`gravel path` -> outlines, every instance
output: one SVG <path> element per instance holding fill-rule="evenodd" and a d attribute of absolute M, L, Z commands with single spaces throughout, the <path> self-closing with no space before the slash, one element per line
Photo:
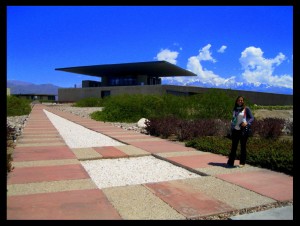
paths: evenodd
<path fill-rule="evenodd" d="M 90 147 L 113 146 L 119 146 L 126 145 L 122 143 L 102 134 L 88 129 L 82 126 L 65 119 L 52 113 L 45 110 L 44 111 L 45 113 L 54 126 L 59 132 L 67 144 L 70 148 L 85 148 Z"/>
<path fill-rule="evenodd" d="M 74 114 L 81 117 L 91 119 L 91 118 L 90 114 L 97 111 L 102 111 L 103 108 L 101 107 L 74 107 L 70 104 L 57 104 L 53 105 L 51 104 L 47 106 L 47 107 L 62 111 Z M 111 122 L 111 124 L 117 127 L 127 130 L 134 131 L 139 133 L 143 133 L 147 132 L 142 128 L 140 128 L 137 126 L 137 122 L 135 123 L 125 123 L 115 122 Z"/>
<path fill-rule="evenodd" d="M 174 165 L 170 163 L 156 158 L 152 156 L 145 156 L 143 157 L 122 158 L 118 159 L 107 159 L 86 161 L 82 161 L 81 163 L 91 177 L 95 183 L 100 189 L 110 187 L 132 185 L 148 183 L 153 182 L 158 182 L 182 179 L 202 177 L 199 175 L 191 172 L 180 167 Z"/>

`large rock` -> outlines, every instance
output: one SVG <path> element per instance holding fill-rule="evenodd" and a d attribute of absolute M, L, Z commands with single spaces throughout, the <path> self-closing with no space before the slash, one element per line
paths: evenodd
<path fill-rule="evenodd" d="M 137 122 L 137 126 L 140 128 L 145 128 L 146 126 L 145 122 L 148 121 L 146 118 L 142 118 Z"/>

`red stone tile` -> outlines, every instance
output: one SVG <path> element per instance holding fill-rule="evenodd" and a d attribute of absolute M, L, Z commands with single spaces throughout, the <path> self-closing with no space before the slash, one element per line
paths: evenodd
<path fill-rule="evenodd" d="M 127 141 L 126 143 L 130 144 L 131 145 L 142 149 L 151 153 L 155 153 L 172 152 L 176 152 L 189 151 L 194 150 L 194 149 L 187 147 L 183 146 L 185 145 L 175 143 L 168 141 L 163 140 L 161 141 Z"/>
<path fill-rule="evenodd" d="M 111 158 L 123 157 L 127 157 L 128 155 L 116 148 L 112 146 L 106 146 L 102 147 L 93 147 L 93 149 L 104 157 L 106 158 L 113 157 Z"/>
<path fill-rule="evenodd" d="M 27 147 L 16 147 L 13 153 L 13 161 L 17 162 L 20 161 L 24 161 L 45 160 L 66 159 L 77 159 L 77 158 L 74 153 L 70 150 L 68 146 L 64 145 L 65 146 L 47 146 Z"/>
<path fill-rule="evenodd" d="M 240 173 L 236 173 L 217 175 L 215 176 L 221 179 L 240 186 L 273 199 L 280 201 L 284 201 L 293 200 L 293 177 L 280 173 L 268 170 L 263 169 L 258 171 L 252 171 Z"/>
<path fill-rule="evenodd" d="M 169 181 L 171 182 L 150 183 L 144 185 L 149 188 L 153 193 L 167 203 L 181 214 L 188 218 L 192 218 L 206 216 L 214 214 L 218 214 L 229 211 L 234 210 L 230 206 L 201 192 L 194 189 L 190 185 L 185 185 L 177 181 Z"/>
<path fill-rule="evenodd" d="M 31 124 L 26 124 L 26 127 L 24 127 L 28 130 L 29 129 L 34 129 L 32 130 L 36 129 L 39 130 L 37 129 L 42 129 L 49 128 L 47 129 L 51 128 L 49 129 L 54 129 L 56 128 L 52 125 L 54 124 L 48 123 L 50 124 L 42 123 L 44 124 L 39 123 L 35 123 L 37 124 L 29 123 Z"/>
<path fill-rule="evenodd" d="M 43 138 L 35 139 L 20 139 L 18 142 L 18 144 L 31 144 L 35 145 L 33 144 L 46 143 L 62 143 L 63 146 L 65 143 L 63 139 L 62 138 L 52 139 L 50 140 L 44 137 L 44 140 Z"/>
<path fill-rule="evenodd" d="M 89 178 L 89 176 L 81 164 L 71 164 L 69 165 L 47 166 L 25 167 L 19 167 L 14 169 L 9 175 L 7 183 L 10 184 L 18 184 L 38 182 L 47 181 L 69 180 L 76 179 L 84 179 Z"/>
<path fill-rule="evenodd" d="M 55 134 L 26 134 L 26 136 L 23 135 L 25 134 L 22 134 L 20 139 L 24 138 L 27 139 L 36 139 L 51 138 L 57 138 L 62 139 L 62 137 L 57 133 Z"/>
<path fill-rule="evenodd" d="M 124 130 L 120 128 L 113 126 L 111 126 L 107 127 L 109 126 L 105 127 L 94 128 L 94 132 L 95 131 L 105 134 L 109 134 L 115 132 L 123 132 Z"/>
<path fill-rule="evenodd" d="M 112 137 L 119 140 L 130 140 L 145 139 L 153 139 L 154 137 L 144 135 L 134 134 L 129 135 L 125 133 L 123 134 L 115 134 L 110 136 Z"/>
<path fill-rule="evenodd" d="M 90 189 L 88 190 L 79 190 L 49 193 L 28 195 L 10 196 L 7 199 L 7 219 L 10 220 L 74 220 L 114 220 L 121 219 L 120 215 L 108 200 L 102 191 L 98 189 Z"/>
<path fill-rule="evenodd" d="M 30 128 L 28 129 L 24 129 L 23 132 L 30 133 L 54 133 L 54 132 L 58 133 L 59 132 L 55 129 L 50 128 L 40 129 L 34 129 Z"/>
<path fill-rule="evenodd" d="M 206 154 L 188 156 L 184 156 L 168 157 L 167 159 L 185 166 L 192 168 L 202 168 L 211 167 L 215 165 L 222 164 L 226 164 L 228 158 L 224 156 L 208 153 L 207 154 L 205 153 Z"/>
<path fill-rule="evenodd" d="M 22 136 L 24 136 L 28 134 L 28 135 L 35 134 L 52 134 L 50 135 L 54 134 L 58 134 L 60 133 L 56 130 L 48 130 L 50 131 L 46 130 L 40 130 L 36 131 L 30 130 L 31 131 L 27 130 L 25 132 L 25 129 L 22 133 Z"/>

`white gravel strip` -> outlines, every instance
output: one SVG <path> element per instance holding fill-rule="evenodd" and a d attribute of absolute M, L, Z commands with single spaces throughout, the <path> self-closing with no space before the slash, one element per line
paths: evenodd
<path fill-rule="evenodd" d="M 141 184 L 153 182 L 157 182 L 191 178 L 196 178 L 201 176 L 185 169 L 174 165 L 170 163 L 156 158 L 152 156 L 145 156 L 143 157 L 113 159 L 92 160 L 80 162 L 83 166 L 97 186 L 101 189 L 103 188 L 121 186 Z"/>
<path fill-rule="evenodd" d="M 45 110 L 44 111 L 45 113 L 54 126 L 59 132 L 68 146 L 71 148 L 85 148 L 90 147 L 113 146 L 119 146 L 126 145 L 113 139 L 100 133 L 90 130 L 82 126 L 65 119 L 52 113 Z"/>

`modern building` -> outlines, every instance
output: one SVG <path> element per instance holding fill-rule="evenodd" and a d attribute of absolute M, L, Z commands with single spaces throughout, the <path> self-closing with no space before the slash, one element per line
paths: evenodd
<path fill-rule="evenodd" d="M 161 77 L 190 76 L 197 76 L 196 74 L 165 61 L 156 61 L 152 62 L 141 62 L 135 63 L 113 64 L 86 66 L 62 68 L 56 68 L 55 70 L 80 74 L 97 77 L 100 81 L 94 81 L 86 80 L 82 81 L 82 88 L 58 88 L 58 102 L 75 102 L 81 99 L 89 97 L 95 97 L 102 98 L 107 96 L 111 96 L 123 94 L 163 94 L 186 95 L 200 94 L 208 91 L 210 88 L 195 87 L 189 86 L 161 85 Z M 232 90 L 224 89 L 225 91 L 232 92 L 237 92 L 239 95 L 243 95 L 253 103 L 259 105 L 293 105 L 293 95 L 276 94 L 268 93 L 239 90 Z"/>
<path fill-rule="evenodd" d="M 149 94 L 161 92 L 157 90 L 161 85 L 161 77 L 186 76 L 196 76 L 196 74 L 165 61 L 156 61 L 152 62 L 140 62 L 134 63 L 112 64 L 87 66 L 63 68 L 57 68 L 56 70 L 94 76 L 102 81 L 82 80 L 82 89 L 58 89 L 58 102 L 73 102 L 86 97 L 103 97 L 112 95 L 116 95 L 124 93 L 145 93 Z"/>
<path fill-rule="evenodd" d="M 82 88 L 91 87 L 100 87 L 123 86 L 128 86 L 151 85 L 161 85 L 161 77 L 188 76 L 196 76 L 196 74 L 165 61 L 155 61 L 153 62 L 140 62 L 134 63 L 112 64 L 101 65 L 85 66 L 78 67 L 60 68 L 54 69 L 56 70 L 75 73 L 98 77 L 101 78 L 101 82 L 89 81 L 83 81 Z"/>

